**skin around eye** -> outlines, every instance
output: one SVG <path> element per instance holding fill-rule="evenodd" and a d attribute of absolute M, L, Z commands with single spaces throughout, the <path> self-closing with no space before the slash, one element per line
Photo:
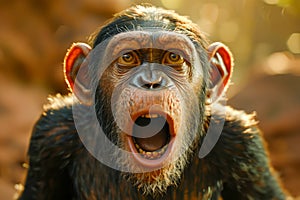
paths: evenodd
<path fill-rule="evenodd" d="M 182 65 L 185 61 L 183 57 L 178 54 L 171 52 L 166 52 L 162 60 L 162 64 L 163 64 L 171 66 L 178 66 Z"/>
<path fill-rule="evenodd" d="M 119 66 L 128 67 L 132 67 L 140 65 L 140 63 L 141 63 L 139 58 L 137 54 L 133 51 L 125 53 L 117 59 L 117 63 Z"/>

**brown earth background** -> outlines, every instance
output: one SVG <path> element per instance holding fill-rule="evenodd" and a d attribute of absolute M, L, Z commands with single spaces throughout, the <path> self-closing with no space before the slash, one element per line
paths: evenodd
<path fill-rule="evenodd" d="M 272 162 L 287 189 L 295 196 L 300 195 L 300 61 L 300 0 L 230 0 L 226 1 L 218 0 L 154 0 L 149 2 L 155 5 L 175 10 L 181 14 L 189 16 L 195 22 L 209 35 L 212 41 L 221 41 L 228 45 L 235 57 L 235 68 L 233 76 L 233 84 L 227 94 L 229 99 L 228 104 L 236 108 L 245 110 L 250 113 L 256 111 L 259 124 L 265 135 L 270 151 Z M 57 1 L 35 0 L 0 0 L 0 200 L 12 199 L 19 183 L 23 183 L 26 171 L 22 166 L 26 159 L 26 154 L 32 128 L 42 111 L 42 106 L 47 100 L 49 94 L 68 93 L 62 71 L 62 62 L 66 51 L 74 41 L 86 41 L 88 35 L 92 32 L 114 13 L 131 5 L 143 1 L 117 0 L 65 0 Z"/>

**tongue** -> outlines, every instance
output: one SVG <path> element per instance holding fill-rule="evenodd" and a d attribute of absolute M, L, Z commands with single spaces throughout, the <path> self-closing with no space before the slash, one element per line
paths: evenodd
<path fill-rule="evenodd" d="M 141 147 L 139 148 L 141 148 L 146 151 L 155 151 L 162 148 L 167 142 L 168 137 L 167 134 L 166 128 L 164 127 L 160 132 L 151 137 L 147 138 L 135 138 L 136 143 Z"/>
<path fill-rule="evenodd" d="M 142 118 L 138 118 L 136 122 L 135 122 L 138 126 L 134 125 L 133 130 L 133 135 L 137 144 L 144 150 L 147 151 L 155 151 L 162 148 L 166 143 L 167 145 L 168 135 L 168 125 L 165 120 L 164 118 L 159 118 L 151 119 L 151 123 L 150 124 L 150 119 Z"/>

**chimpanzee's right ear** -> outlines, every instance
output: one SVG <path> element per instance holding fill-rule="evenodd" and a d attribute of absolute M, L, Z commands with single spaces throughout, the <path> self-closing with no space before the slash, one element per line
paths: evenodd
<path fill-rule="evenodd" d="M 64 59 L 64 71 L 65 79 L 71 90 L 76 96 L 79 100 L 82 103 L 86 105 L 90 105 L 92 104 L 91 93 L 91 88 L 88 87 L 89 79 L 90 79 L 88 73 L 88 64 L 86 60 L 87 55 L 91 52 L 91 48 L 88 44 L 82 43 L 74 43 L 68 51 Z M 80 71 L 80 77 L 78 74 L 79 69 Z"/>

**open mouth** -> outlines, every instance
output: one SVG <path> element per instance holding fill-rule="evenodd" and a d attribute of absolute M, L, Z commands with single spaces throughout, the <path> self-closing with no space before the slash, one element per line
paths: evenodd
<path fill-rule="evenodd" d="M 172 144 L 175 136 L 174 131 L 172 118 L 164 113 L 158 114 L 160 113 L 147 113 L 134 116 L 134 123 L 132 129 L 132 134 L 129 138 L 129 144 L 130 150 L 134 153 L 133 155 L 138 162 L 143 165 L 149 167 L 156 167 L 161 166 L 168 156 L 171 150 Z"/>

